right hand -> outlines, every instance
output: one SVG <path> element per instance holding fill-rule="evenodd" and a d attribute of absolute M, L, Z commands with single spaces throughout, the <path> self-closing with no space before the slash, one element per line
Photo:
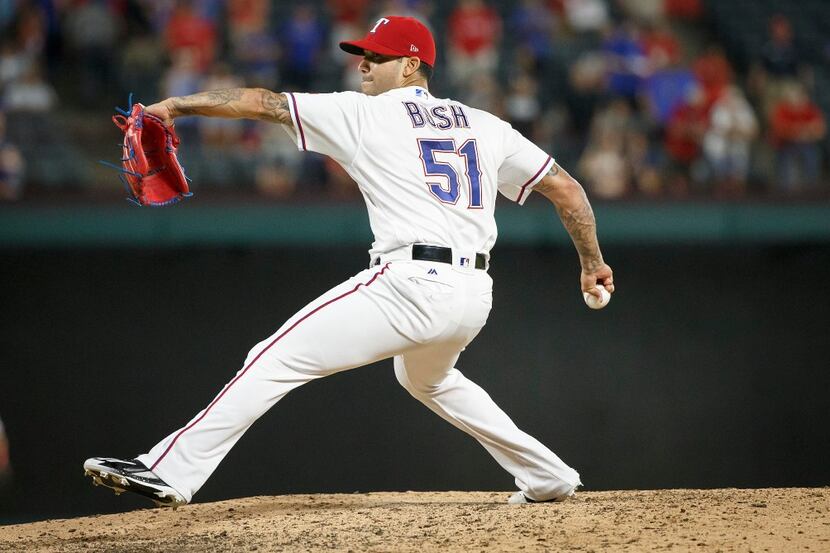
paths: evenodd
<path fill-rule="evenodd" d="M 174 123 L 174 117 L 172 108 L 168 99 L 161 102 L 150 105 L 145 107 L 145 112 L 160 118 L 164 122 L 165 126 L 172 127 Z"/>
<path fill-rule="evenodd" d="M 602 263 L 594 269 L 590 271 L 583 268 L 581 273 L 580 282 L 582 291 L 601 299 L 601 295 L 600 291 L 596 289 L 596 285 L 603 285 L 608 292 L 613 294 L 615 290 L 613 279 L 613 271 L 609 265 Z"/>

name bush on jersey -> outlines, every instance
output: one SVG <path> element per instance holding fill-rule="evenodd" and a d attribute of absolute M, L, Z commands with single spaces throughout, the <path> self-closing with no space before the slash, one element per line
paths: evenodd
<path fill-rule="evenodd" d="M 453 104 L 443 105 L 437 105 L 427 109 L 424 105 L 409 101 L 402 102 L 412 123 L 414 128 L 421 128 L 428 126 L 436 129 L 445 130 L 453 128 L 469 128 L 469 123 L 466 114 L 461 106 Z"/>

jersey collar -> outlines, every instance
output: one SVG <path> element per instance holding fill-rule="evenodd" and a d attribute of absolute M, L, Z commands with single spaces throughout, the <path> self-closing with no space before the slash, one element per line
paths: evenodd
<path fill-rule="evenodd" d="M 382 94 L 383 95 L 389 95 L 397 97 L 409 97 L 426 100 L 432 98 L 430 92 L 424 88 L 419 86 L 408 86 L 410 87 L 405 87 L 393 89 Z"/>

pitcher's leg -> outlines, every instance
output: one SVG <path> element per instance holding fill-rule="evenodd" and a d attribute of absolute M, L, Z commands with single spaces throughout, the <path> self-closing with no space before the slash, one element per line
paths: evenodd
<path fill-rule="evenodd" d="M 430 347 L 417 349 L 395 357 L 395 372 L 399 381 L 411 394 L 444 419 L 473 437 L 491 454 L 502 467 L 515 477 L 516 484 L 521 491 L 533 500 L 544 500 L 568 496 L 580 483 L 579 474 L 539 441 L 519 429 L 482 388 L 468 379 L 453 366 L 458 357 L 458 346 L 443 344 Z"/>
<path fill-rule="evenodd" d="M 391 327 L 386 316 L 369 296 L 368 287 L 379 286 L 376 281 L 384 276 L 378 271 L 363 274 L 331 290 L 301 310 L 273 335 L 252 349 L 243 367 L 206 408 L 181 429 L 171 434 L 139 459 L 168 484 L 182 494 L 189 501 L 251 424 L 290 391 L 311 380 L 386 358 L 412 345 Z"/>

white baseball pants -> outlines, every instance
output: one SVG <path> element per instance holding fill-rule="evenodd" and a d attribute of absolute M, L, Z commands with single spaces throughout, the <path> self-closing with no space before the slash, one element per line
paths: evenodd
<path fill-rule="evenodd" d="M 520 430 L 483 390 L 453 367 L 460 353 L 484 326 L 491 307 L 492 281 L 486 271 L 434 262 L 400 259 L 410 255 L 408 250 L 383 256 L 379 265 L 361 272 L 317 298 L 288 320 L 277 332 L 251 349 L 243 367 L 203 411 L 182 427 L 137 458 L 190 501 L 243 433 L 263 414 L 290 391 L 307 382 L 394 356 L 394 370 L 401 385 L 438 415 L 476 439 L 515 480 L 519 489 L 532 499 L 543 500 L 569 495 L 580 483 L 579 474 L 537 440 Z"/>

